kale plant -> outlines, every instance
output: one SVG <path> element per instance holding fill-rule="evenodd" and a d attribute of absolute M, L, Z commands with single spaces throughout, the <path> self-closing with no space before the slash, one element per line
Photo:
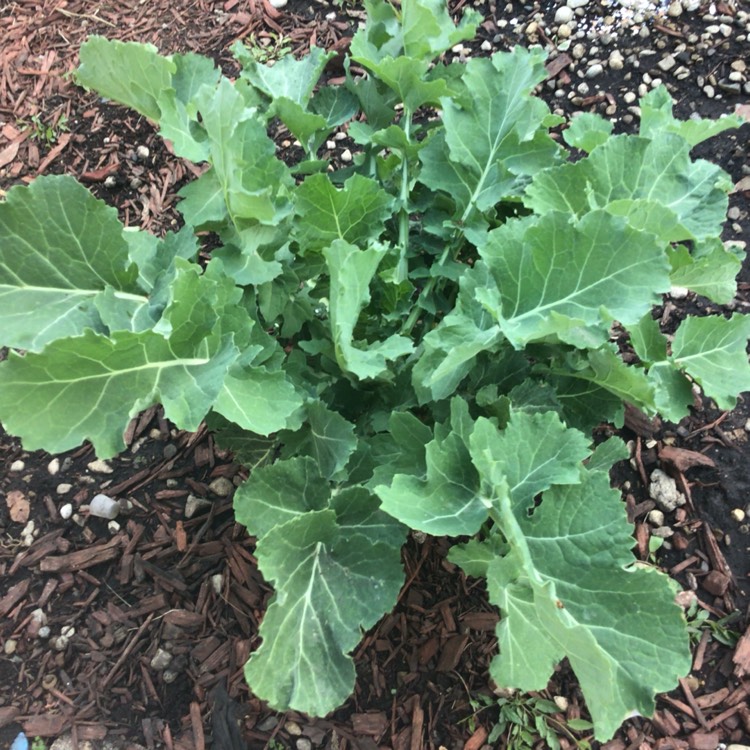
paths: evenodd
<path fill-rule="evenodd" d="M 546 78 L 544 51 L 517 49 L 462 63 L 444 61 L 444 52 L 474 35 L 480 18 L 470 10 L 456 27 L 441 0 L 367 1 L 368 23 L 353 37 L 342 83 L 320 84 L 331 55 L 319 48 L 263 66 L 239 43 L 234 49 L 242 74 L 231 82 L 207 58 L 193 54 L 159 55 L 153 46 L 92 37 L 82 46 L 77 81 L 153 120 L 178 155 L 206 166 L 180 193 L 184 228 L 161 237 L 120 225 L 116 213 L 68 176 L 46 176 L 10 190 L 0 208 L 0 343 L 15 350 L 0 366 L 0 421 L 30 449 L 64 452 L 89 439 L 100 458 L 124 450 L 123 432 L 134 415 L 155 402 L 178 428 L 195 431 L 204 419 L 253 471 L 234 499 L 236 517 L 256 539 L 259 570 L 277 588 L 260 627 L 261 645 L 245 666 L 251 689 L 275 708 L 324 715 L 348 699 L 356 677 L 351 653 L 365 631 L 393 608 L 404 581 L 400 552 L 408 530 L 470 539 L 454 546 L 449 557 L 471 576 L 486 576 L 489 597 L 502 613 L 490 676 L 500 685 L 529 690 L 544 688 L 555 665 L 566 656 L 579 678 L 599 739 L 608 739 L 631 712 L 651 713 L 654 693 L 670 689 L 690 667 L 687 626 L 668 577 L 633 559 L 631 529 L 608 469 L 627 452 L 616 437 L 593 448 L 590 429 L 601 422 L 622 423 L 624 403 L 676 422 L 688 413 L 697 387 L 727 410 L 750 384 L 746 350 L 750 318 L 738 314 L 687 319 L 671 339 L 662 334 L 651 310 L 676 285 L 723 303 L 732 299 L 740 260 L 719 240 L 730 181 L 719 167 L 690 157 L 691 147 L 739 121 L 676 121 L 666 89 L 658 88 L 642 99 L 639 135 L 613 135 L 611 122 L 589 113 L 574 119 L 558 141 L 550 131 L 562 123 L 532 91 Z M 323 144 L 337 130 L 347 133 L 355 155 L 350 165 L 330 164 Z M 282 123 L 299 143 L 300 159 L 290 167 L 267 132 Z M 638 362 L 626 365 L 610 336 L 615 322 L 627 331 Z M 207 262 L 198 262 L 200 235 L 209 231 L 219 239 Z"/>

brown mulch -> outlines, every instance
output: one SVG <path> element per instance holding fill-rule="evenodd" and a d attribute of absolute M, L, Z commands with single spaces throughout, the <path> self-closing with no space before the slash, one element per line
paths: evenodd
<path fill-rule="evenodd" d="M 270 591 L 256 569 L 252 541 L 232 517 L 231 489 L 247 475 L 204 429 L 193 435 L 174 432 L 155 407 L 134 421 L 128 435 L 129 449 L 103 474 L 88 447 L 57 457 L 25 452 L 17 442 L 0 432 L 0 725 L 0 750 L 7 748 L 18 731 L 51 739 L 70 732 L 74 748 L 88 740 L 173 749 L 296 747 L 307 737 L 312 746 L 347 750 L 482 749 L 498 713 L 481 702 L 492 697 L 486 670 L 497 645 L 493 631 L 498 616 L 487 603 L 482 583 L 467 578 L 445 560 L 446 539 L 409 540 L 404 552 L 406 583 L 397 608 L 366 636 L 355 654 L 359 677 L 355 695 L 328 719 L 313 720 L 295 714 L 275 715 L 247 692 L 241 666 L 257 644 L 257 631 Z M 213 57 L 229 75 L 235 68 L 227 49 L 235 39 L 288 37 L 297 51 L 315 44 L 339 47 L 355 21 L 327 3 L 291 1 L 282 13 L 263 0 L 15 0 L 0 6 L 0 191 L 44 173 L 70 172 L 119 210 L 123 220 L 158 233 L 178 222 L 174 192 L 197 172 L 195 166 L 175 157 L 143 118 L 75 87 L 68 74 L 76 67 L 78 46 L 92 33 L 156 44 L 164 53 L 191 50 Z M 725 646 L 706 627 L 696 633 L 692 673 L 669 696 L 662 696 L 654 720 L 628 720 L 608 750 L 689 748 L 714 750 L 720 742 L 750 742 L 750 554 L 750 527 L 731 512 L 744 509 L 750 494 L 750 448 L 745 427 L 750 411 L 747 400 L 725 415 L 700 406 L 678 429 L 644 422 L 631 413 L 623 436 L 634 441 L 633 462 L 619 467 L 617 475 L 635 531 L 634 547 L 640 560 L 650 560 L 648 476 L 655 466 L 670 469 L 691 502 L 670 521 L 675 533 L 657 560 L 715 621 L 737 611 L 739 618 L 726 626 L 740 637 L 736 644 Z M 587 716 L 571 670 L 561 666 L 542 698 L 565 697 L 557 721 Z M 114 524 L 84 514 L 65 521 L 58 511 L 68 501 L 78 510 L 100 491 L 128 502 Z M 58 132 L 53 143 L 32 136 L 32 117 Z M 19 545 L 20 529 L 33 520 L 37 534 L 29 548 Z M 749 286 L 743 275 L 739 300 L 747 307 Z M 187 514 L 188 497 L 208 500 Z M 566 76 L 563 55 L 553 75 Z M 8 471 L 17 459 L 25 463 L 23 472 Z M 663 320 L 682 311 L 664 306 Z M 149 157 L 138 157 L 138 146 L 147 146 Z M 51 629 L 48 639 L 38 637 L 42 626 Z M 561 735 L 561 746 L 572 747 L 573 740 Z M 590 106 L 610 105 L 605 96 Z"/>

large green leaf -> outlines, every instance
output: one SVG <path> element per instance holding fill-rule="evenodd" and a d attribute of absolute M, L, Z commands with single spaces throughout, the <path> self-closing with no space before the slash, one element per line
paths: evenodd
<path fill-rule="evenodd" d="M 80 65 L 76 72 L 76 80 L 81 85 L 95 90 L 103 96 L 130 107 L 154 121 L 158 122 L 167 93 L 172 87 L 172 77 L 177 68 L 171 58 L 159 55 L 156 47 L 150 44 L 112 40 L 96 35 L 88 37 L 79 51 Z"/>
<path fill-rule="evenodd" d="M 721 168 L 706 161 L 691 161 L 689 144 L 678 135 L 662 132 L 649 139 L 626 135 L 615 136 L 593 150 L 587 158 L 550 169 L 537 175 L 527 190 L 525 201 L 527 207 L 540 214 L 550 211 L 560 211 L 580 216 L 599 208 L 627 217 L 632 225 L 659 236 L 663 241 L 700 240 L 716 236 L 725 216 L 727 205 L 726 193 L 732 184 Z"/>
<path fill-rule="evenodd" d="M 685 371 L 700 384 L 706 394 L 715 400 L 719 408 L 729 410 L 734 408 L 738 394 L 750 390 L 750 367 L 745 350 L 750 334 L 750 316 L 734 314 L 728 320 L 720 316 L 689 318 L 681 323 L 673 340 L 670 360 L 681 370 Z"/>
<path fill-rule="evenodd" d="M 80 336 L 55 340 L 40 353 L 21 356 L 12 353 L 7 361 L 0 363 L 0 420 L 9 432 L 20 436 L 29 450 L 42 448 L 53 453 L 64 452 L 90 439 L 98 456 L 104 459 L 116 455 L 125 448 L 123 433 L 130 419 L 155 402 L 163 404 L 166 417 L 182 429 L 196 430 L 217 396 L 228 368 L 238 353 L 229 338 L 223 341 L 198 341 L 190 353 L 176 354 L 169 340 L 154 332 L 115 332 L 110 339 L 89 330 Z"/>
<path fill-rule="evenodd" d="M 551 211 L 543 216 L 511 221 L 490 233 L 486 245 L 480 250 L 499 287 L 499 306 L 496 293 L 491 288 L 478 290 L 477 295 L 495 314 L 506 337 L 517 347 L 552 336 L 578 345 L 580 336 L 576 329 L 597 328 L 603 333 L 607 331 L 613 319 L 626 326 L 639 320 L 645 312 L 660 301 L 659 294 L 669 290 L 668 263 L 662 246 L 655 236 L 634 230 L 622 218 L 613 216 L 602 209 L 587 213 L 578 221 L 571 221 L 569 213 Z"/>
<path fill-rule="evenodd" d="M 283 429 L 293 429 L 301 426 L 301 419 L 294 418 L 303 405 L 303 400 L 283 371 L 270 371 L 264 367 L 252 367 L 233 370 L 226 376 L 213 408 L 225 417 L 241 427 L 257 434 L 265 436 Z"/>
<path fill-rule="evenodd" d="M 147 299 L 137 284 L 138 271 L 129 256 L 129 248 L 115 210 L 97 199 L 70 176 L 49 176 L 25 186 L 13 187 L 0 205 L 0 344 L 37 352 L 50 341 L 80 334 L 87 328 L 98 331 L 106 330 L 95 302 L 109 289 L 109 306 L 114 317 L 118 309 L 127 317 L 146 303 Z"/>
<path fill-rule="evenodd" d="M 733 300 L 737 290 L 736 277 L 742 265 L 741 260 L 735 253 L 725 247 L 719 238 L 703 245 L 703 251 L 699 256 L 691 255 L 687 248 L 683 246 L 675 247 L 669 254 L 672 270 L 669 278 L 674 286 L 687 288 L 720 304 L 727 304 Z"/>
<path fill-rule="evenodd" d="M 691 658 L 681 610 L 673 602 L 674 586 L 667 577 L 653 569 L 635 565 L 631 551 L 633 542 L 619 493 L 609 488 L 608 477 L 603 471 L 586 472 L 581 485 L 554 488 L 546 492 L 531 516 L 513 511 L 508 495 L 498 497 L 500 526 L 513 551 L 488 565 L 488 587 L 491 600 L 500 607 L 503 618 L 497 630 L 501 654 L 492 661 L 491 674 L 499 685 L 527 690 L 543 690 L 556 663 L 566 656 L 578 677 L 594 722 L 597 739 L 607 740 L 633 711 L 649 716 L 654 710 L 654 693 L 670 689 L 690 668 Z"/>
<path fill-rule="evenodd" d="M 505 197 L 519 194 L 530 175 L 555 163 L 559 148 L 542 127 L 549 116 L 549 110 L 544 102 L 528 94 L 546 76 L 542 50 L 527 51 L 517 46 L 512 53 L 496 54 L 490 60 L 473 58 L 467 64 L 463 80 L 467 93 L 467 101 L 459 103 L 451 99 L 442 100 L 444 135 L 437 134 L 419 156 L 423 166 L 419 179 L 431 189 L 447 191 L 454 197 L 465 221 L 475 207 L 484 212 Z"/>
<path fill-rule="evenodd" d="M 487 507 L 480 491 L 479 477 L 464 440 L 457 432 L 450 431 L 445 437 L 437 436 L 426 445 L 424 470 L 418 474 L 396 474 L 389 485 L 380 485 L 374 488 L 381 500 L 383 510 L 410 527 L 435 535 L 456 535 L 476 533 L 487 518 Z"/>
<path fill-rule="evenodd" d="M 532 506 L 536 495 L 554 485 L 581 483 L 582 463 L 589 455 L 588 439 L 580 431 L 565 427 L 555 412 L 533 413 L 513 410 L 508 426 L 500 431 L 487 419 L 481 418 L 477 421 L 470 439 L 471 457 L 482 478 L 485 495 L 492 498 L 497 487 L 506 487 L 514 511 L 521 516 Z"/>
<path fill-rule="evenodd" d="M 318 174 L 308 177 L 296 190 L 294 196 L 297 213 L 295 220 L 295 234 L 302 252 L 324 248 L 337 239 L 357 245 L 366 245 L 368 240 L 377 240 L 383 232 L 385 220 L 392 215 L 393 199 L 374 181 L 356 173 L 346 181 L 340 190 L 336 189 L 326 175 Z"/>
<path fill-rule="evenodd" d="M 262 643 L 245 666 L 245 675 L 254 692 L 278 711 L 292 709 L 314 715 L 324 715 L 343 703 L 354 689 L 355 673 L 353 660 L 348 654 L 359 643 L 362 631 L 372 627 L 395 603 L 404 578 L 400 562 L 400 549 L 404 536 L 402 528 L 377 510 L 377 500 L 365 491 L 356 489 L 356 497 L 348 498 L 346 489 L 331 509 L 310 511 L 284 524 L 275 526 L 257 543 L 256 554 L 261 573 L 277 587 L 260 627 Z"/>

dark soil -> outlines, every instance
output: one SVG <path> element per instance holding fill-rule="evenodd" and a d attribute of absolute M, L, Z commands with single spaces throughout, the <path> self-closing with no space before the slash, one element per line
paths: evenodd
<path fill-rule="evenodd" d="M 193 435 L 175 432 L 154 408 L 133 423 L 126 451 L 105 475 L 88 467 L 95 457 L 88 446 L 58 457 L 24 451 L 16 439 L 0 435 L 0 750 L 22 730 L 30 737 L 70 737 L 74 748 L 87 741 L 186 750 L 280 747 L 407 750 L 482 747 L 499 716 L 486 670 L 495 650 L 495 615 L 482 586 L 445 561 L 447 539 L 410 540 L 404 549 L 405 585 L 397 608 L 366 636 L 355 654 L 359 678 L 354 696 L 325 721 L 273 713 L 247 692 L 241 665 L 257 644 L 257 629 L 270 591 L 256 569 L 251 538 L 233 520 L 229 490 L 247 475 L 205 430 Z M 360 18 L 357 8 L 292 0 L 279 12 L 261 0 L 119 0 L 115 5 L 93 0 L 6 0 L 0 12 L 0 193 L 41 173 L 71 173 L 119 211 L 123 221 L 160 233 L 178 222 L 175 193 L 194 174 L 194 167 L 171 154 L 145 119 L 73 86 L 64 75 L 77 65 L 76 49 L 89 33 L 155 43 L 164 52 L 193 50 L 213 57 L 228 74 L 237 70 L 227 50 L 233 41 L 253 34 L 273 45 L 283 36 L 297 52 L 315 44 L 342 49 Z M 614 471 L 635 527 L 634 550 L 640 559 L 650 560 L 647 477 L 657 465 L 673 473 L 691 499 L 666 522 L 675 531 L 655 557 L 696 600 L 694 671 L 674 693 L 660 698 L 655 720 L 630 719 L 607 748 L 716 748 L 721 743 L 750 743 L 750 506 L 750 393 L 728 414 L 701 403 L 680 426 L 646 423 L 631 413 L 621 435 L 633 443 L 633 459 Z M 679 116 L 719 116 L 747 103 L 749 96 L 722 91 L 721 98 L 706 98 L 698 79 L 724 81 L 733 62 L 747 58 L 747 36 L 699 38 L 716 16 L 735 17 L 748 3 L 720 2 L 674 18 L 662 15 L 648 23 L 649 38 L 623 28 L 617 47 L 636 59 L 617 72 L 606 68 L 584 96 L 577 91 L 582 79 L 557 55 L 560 65 L 540 94 L 567 115 L 586 110 L 617 117 L 617 130 L 632 130 L 638 125 L 624 98 L 649 70 L 669 84 Z M 482 41 L 502 50 L 516 43 L 548 42 L 543 29 L 530 37 L 515 32 L 540 13 L 550 25 L 558 5 L 548 0 L 542 3 L 475 4 L 487 18 L 471 54 L 483 54 Z M 567 720 L 587 715 L 574 678 L 564 664 L 539 698 L 556 699 L 560 711 L 549 720 L 565 748 L 587 737 L 561 730 Z M 704 143 L 695 154 L 723 165 L 736 184 L 750 173 L 747 126 Z M 67 501 L 77 508 L 101 491 L 130 501 L 132 507 L 117 518 L 118 529 L 94 517 L 63 520 L 58 509 Z M 703 299 L 666 300 L 658 314 L 667 330 L 686 315 L 722 312 Z M 750 234 L 747 187 L 733 193 L 725 239 L 747 240 Z M 649 66 L 667 53 L 682 55 L 696 53 L 689 77 L 680 81 Z M 37 536 L 29 548 L 19 543 L 26 520 L 12 520 L 10 498 L 27 500 Z M 714 465 L 679 466 L 668 449 L 676 447 L 699 452 Z M 745 313 L 750 305 L 750 268 L 745 264 L 733 308 Z M 54 138 L 31 137 L 33 116 L 50 127 Z M 185 511 L 188 495 L 210 500 L 190 518 Z M 51 636 L 42 640 L 33 612 L 42 608 Z M 612 10 L 591 2 L 591 24 Z M 166 670 L 153 660 L 160 648 L 172 655 Z M 65 627 L 75 628 L 66 645 L 55 641 Z M 725 625 L 700 624 L 704 612 L 713 623 L 733 616 Z M 138 146 L 148 147 L 148 157 L 138 159 Z M 506 747 L 506 734 L 492 745 Z"/>

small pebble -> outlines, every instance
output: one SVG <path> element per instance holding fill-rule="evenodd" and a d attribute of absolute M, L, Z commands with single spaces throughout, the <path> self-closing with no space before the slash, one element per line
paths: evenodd
<path fill-rule="evenodd" d="M 18 641 L 14 639 L 8 638 L 4 644 L 3 650 L 6 655 L 10 655 L 14 654 L 17 648 Z"/>
<path fill-rule="evenodd" d="M 351 151 L 349 149 L 345 149 L 341 154 L 340 158 L 342 162 L 347 163 L 351 162 L 353 158 Z"/>
<path fill-rule="evenodd" d="M 144 160 L 148 158 L 150 154 L 149 148 L 144 145 L 139 145 L 136 150 L 136 155 L 139 160 Z"/>
<path fill-rule="evenodd" d="M 715 95 L 715 91 L 714 87 L 709 84 L 708 84 L 703 87 L 703 91 L 707 98 L 712 99 Z"/>
<path fill-rule="evenodd" d="M 69 483 L 62 483 L 57 486 L 56 490 L 57 494 L 62 495 L 69 493 L 73 486 Z"/>
<path fill-rule="evenodd" d="M 492 43 L 488 40 L 484 40 L 480 46 L 480 49 L 485 52 L 490 52 L 493 48 Z"/>
<path fill-rule="evenodd" d="M 736 508 L 731 511 L 731 515 L 736 522 L 741 523 L 745 520 L 746 516 L 745 511 L 740 508 Z"/>
<path fill-rule="evenodd" d="M 59 472 L 60 468 L 60 462 L 58 458 L 53 458 L 49 463 L 47 469 L 49 474 L 53 476 Z"/>
<path fill-rule="evenodd" d="M 658 62 L 657 65 L 662 71 L 666 72 L 670 70 L 675 67 L 676 63 L 675 58 L 671 55 L 667 55 Z"/>
<path fill-rule="evenodd" d="M 89 513 L 93 516 L 111 520 L 117 517 L 120 511 L 120 506 L 117 501 L 104 494 L 97 494 L 92 500 L 89 506 Z"/>
<path fill-rule="evenodd" d="M 159 647 L 150 662 L 150 666 L 157 671 L 163 671 L 171 662 L 173 657 L 171 653 Z"/>
<path fill-rule="evenodd" d="M 62 519 L 66 520 L 70 519 L 73 513 L 73 507 L 71 503 L 66 503 L 59 508 L 59 513 Z"/>
<path fill-rule="evenodd" d="M 288 2 L 288 0 L 269 0 L 269 4 L 274 8 L 278 9 L 282 8 L 286 6 Z M 335 19 L 335 14 L 334 17 Z"/>
<path fill-rule="evenodd" d="M 12 472 L 21 472 L 25 469 L 25 465 L 24 461 L 20 460 L 16 460 L 11 463 L 10 470 Z"/>
<path fill-rule="evenodd" d="M 233 483 L 227 477 L 217 477 L 208 486 L 210 491 L 221 497 L 227 497 L 233 492 L 235 488 Z"/>
<path fill-rule="evenodd" d="M 296 742 L 296 746 L 297 750 L 312 750 L 312 744 L 311 740 L 305 737 L 299 737 Z"/>
<path fill-rule="evenodd" d="M 681 15 L 683 11 L 682 1 L 676 0 L 668 6 L 667 15 L 671 17 L 677 17 Z"/>
<path fill-rule="evenodd" d="M 566 24 L 573 20 L 574 16 L 574 13 L 572 8 L 566 5 L 559 7 L 556 13 L 554 18 L 555 22 L 559 24 L 564 23 Z"/>
<path fill-rule="evenodd" d="M 622 54 L 619 50 L 615 49 L 610 54 L 608 62 L 610 69 L 615 70 L 621 70 L 624 66 L 624 59 Z"/>
<path fill-rule="evenodd" d="M 87 468 L 91 471 L 95 473 L 108 474 L 112 474 L 114 470 L 106 461 L 100 460 L 98 459 L 87 464 Z"/>
<path fill-rule="evenodd" d="M 567 24 L 561 24 L 558 28 L 558 37 L 565 39 L 569 38 L 572 32 L 571 27 Z"/>
<path fill-rule="evenodd" d="M 663 512 L 657 509 L 652 509 L 648 514 L 648 521 L 656 527 L 660 527 L 664 525 L 665 520 L 665 516 Z"/>
<path fill-rule="evenodd" d="M 603 67 L 600 63 L 595 63 L 590 66 L 587 70 L 585 74 L 587 78 L 594 78 L 600 75 L 603 71 Z"/>
<path fill-rule="evenodd" d="M 178 451 L 177 446 L 172 443 L 168 443 L 170 444 L 165 445 L 162 452 L 165 459 L 169 460 L 175 457 Z"/>
<path fill-rule="evenodd" d="M 302 735 L 302 729 L 299 724 L 293 721 L 287 721 L 284 726 L 285 729 L 290 735 L 298 737 Z"/>

